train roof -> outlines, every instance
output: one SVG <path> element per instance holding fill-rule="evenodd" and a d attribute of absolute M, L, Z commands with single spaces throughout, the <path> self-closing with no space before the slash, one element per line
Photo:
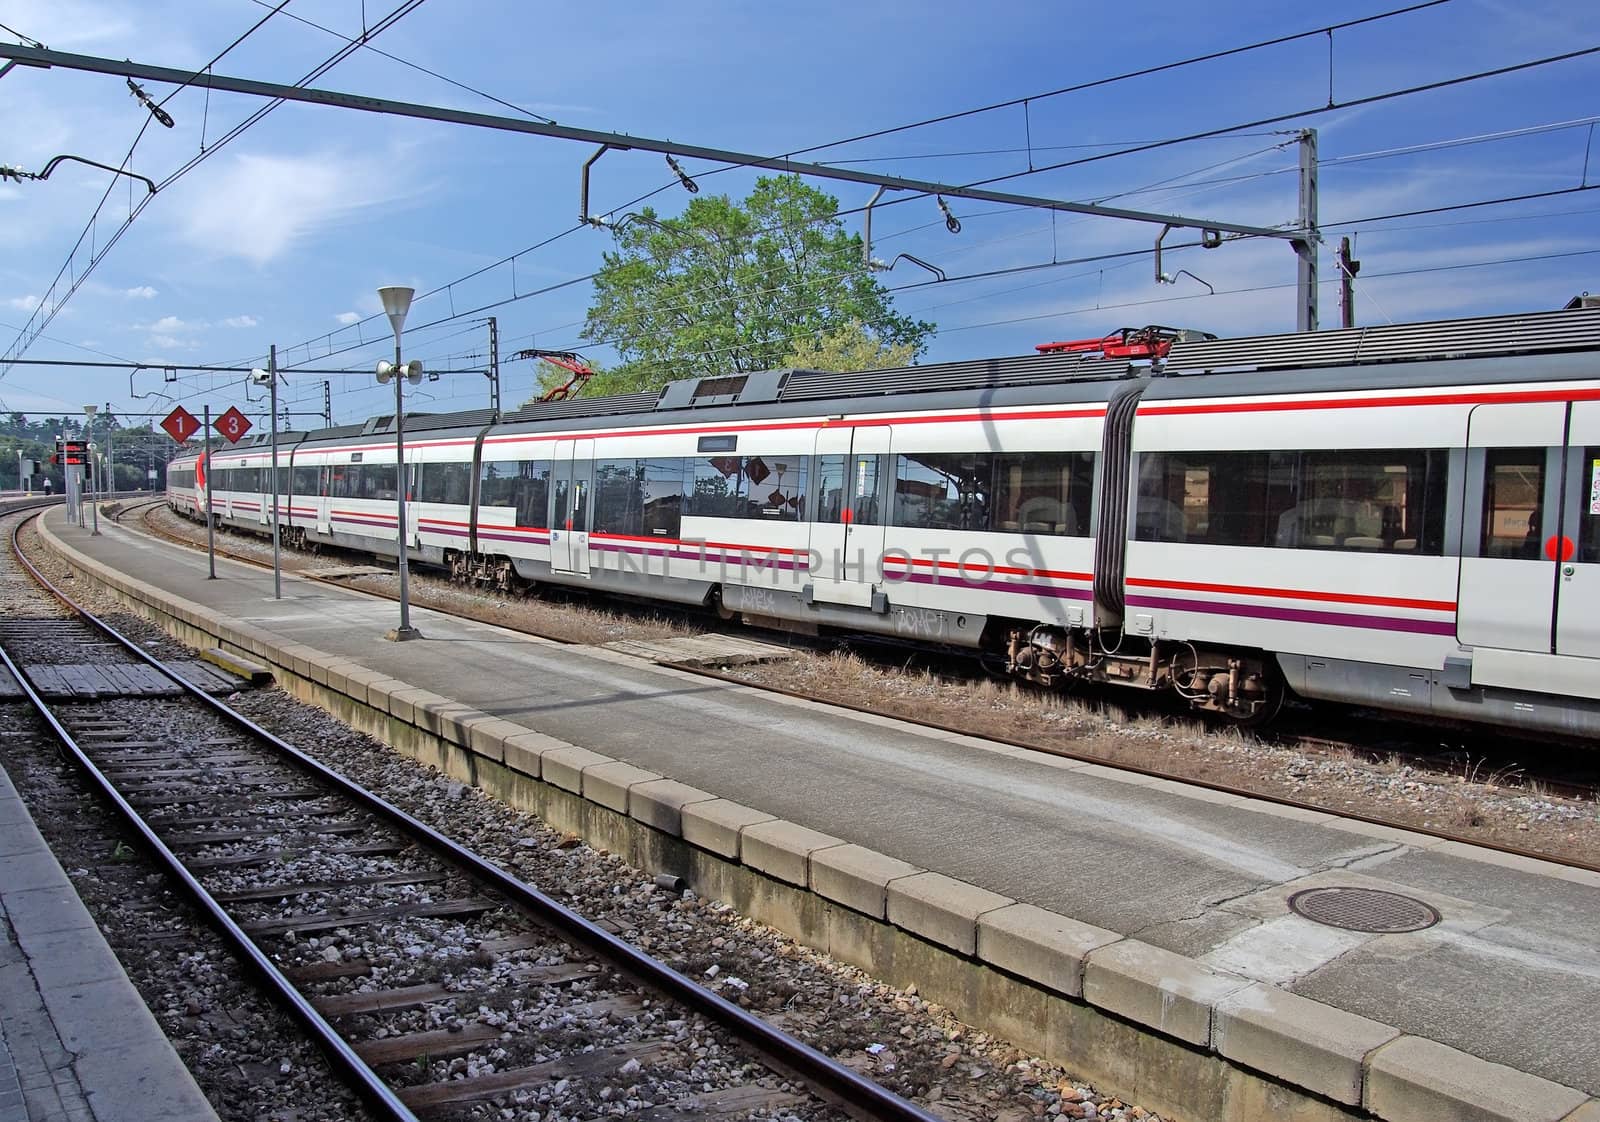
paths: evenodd
<path fill-rule="evenodd" d="M 417 437 L 475 433 L 492 424 L 508 432 L 615 427 L 619 417 L 705 422 L 794 414 L 867 413 L 917 408 L 1012 407 L 1068 401 L 1105 401 L 1123 380 L 1148 377 L 1151 397 L 1173 397 L 1198 391 L 1187 379 L 1205 377 L 1205 392 L 1225 395 L 1347 388 L 1397 388 L 1446 380 L 1471 382 L 1597 376 L 1591 357 L 1600 352 L 1600 308 L 1593 299 L 1578 299 L 1562 310 L 1229 339 L 1179 337 L 1164 358 L 1141 360 L 1090 352 L 1042 353 L 855 372 L 785 369 L 674 381 L 658 391 L 540 403 L 501 416 L 488 409 L 444 414 L 406 413 L 405 431 Z M 279 433 L 279 445 L 378 443 L 393 437 L 394 417 L 389 413 L 361 423 L 305 432 Z M 271 434 L 262 431 L 217 455 L 256 452 L 270 443 Z M 1468 371 L 1438 366 L 1464 359 L 1487 360 Z"/>

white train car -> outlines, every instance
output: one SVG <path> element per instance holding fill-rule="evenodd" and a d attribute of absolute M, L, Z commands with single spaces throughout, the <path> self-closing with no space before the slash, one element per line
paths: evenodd
<path fill-rule="evenodd" d="M 475 583 L 555 583 L 713 607 L 761 626 L 887 634 L 925 643 L 980 649 L 1017 676 L 1051 685 L 1089 679 L 1178 692 L 1196 707 L 1248 721 L 1270 717 L 1287 693 L 1535 730 L 1600 735 L 1600 308 L 1228 341 L 1146 330 L 1103 349 L 848 374 L 796 370 L 676 382 L 658 392 L 553 403 L 498 419 L 488 414 L 407 417 L 408 555 Z M 397 554 L 393 418 L 292 437 L 287 449 L 290 540 Z M 218 486 L 219 519 L 259 529 L 267 498 Z M 255 470 L 265 440 L 218 457 L 219 472 Z"/>

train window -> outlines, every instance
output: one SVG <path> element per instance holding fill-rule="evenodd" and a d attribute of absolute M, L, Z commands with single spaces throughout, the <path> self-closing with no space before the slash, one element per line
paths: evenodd
<path fill-rule="evenodd" d="M 548 523 L 548 505 L 551 464 L 547 461 L 513 461 L 486 461 L 482 464 L 479 503 L 485 507 L 512 507 L 516 509 L 516 525 L 543 529 Z"/>
<path fill-rule="evenodd" d="M 642 532 L 647 536 L 678 538 L 680 534 L 685 491 L 685 460 L 681 457 L 646 459 L 642 464 Z"/>
<path fill-rule="evenodd" d="M 817 458 L 819 505 L 817 521 L 827 523 L 853 522 L 863 525 L 880 525 L 878 506 L 880 455 L 825 455 Z"/>
<path fill-rule="evenodd" d="M 319 468 L 315 467 L 297 466 L 292 469 L 292 489 L 294 494 L 305 496 L 317 496 L 320 492 Z"/>
<path fill-rule="evenodd" d="M 397 470 L 394 465 L 372 464 L 352 465 L 349 470 L 355 474 L 357 489 L 353 496 L 371 500 L 396 501 L 396 480 Z"/>
<path fill-rule="evenodd" d="M 799 456 L 749 456 L 745 461 L 746 497 L 746 516 L 768 520 L 797 521 L 803 512 L 808 458 Z"/>
<path fill-rule="evenodd" d="M 597 461 L 594 465 L 594 517 L 593 528 L 595 532 L 636 536 L 642 534 L 642 474 L 639 460 L 629 459 L 612 461 Z"/>
<path fill-rule="evenodd" d="M 817 458 L 817 474 L 816 489 L 818 496 L 818 508 L 815 518 L 817 522 L 837 524 L 842 521 L 842 513 L 844 506 L 846 467 L 849 457 L 845 455 L 822 455 Z"/>
<path fill-rule="evenodd" d="M 1135 531 L 1137 540 L 1221 545 L 1441 555 L 1443 546 L 1448 456 L 1443 450 L 1314 450 L 1302 452 L 1167 452 L 1142 454 Z"/>
<path fill-rule="evenodd" d="M 692 489 L 689 498 L 689 513 L 696 516 L 709 517 L 741 517 L 743 513 L 743 495 L 747 490 L 743 474 L 743 460 L 736 456 L 705 457 L 693 460 Z"/>
<path fill-rule="evenodd" d="M 989 528 L 992 457 L 987 453 L 915 453 L 896 456 L 893 524 L 910 528 L 968 530 L 984 530 Z"/>
<path fill-rule="evenodd" d="M 692 488 L 689 498 L 689 513 L 696 516 L 747 518 L 796 521 L 803 512 L 806 480 L 806 458 L 802 456 L 757 455 L 748 457 L 724 456 L 698 458 L 693 461 Z"/>
<path fill-rule="evenodd" d="M 1297 458 L 1293 504 L 1276 516 L 1274 544 L 1287 547 L 1413 553 L 1437 556 L 1442 554 L 1448 455 L 1440 450 L 1342 450 L 1301 452 Z"/>
<path fill-rule="evenodd" d="M 1540 509 L 1545 486 L 1546 450 L 1541 448 L 1490 449 L 1486 454 L 1484 500 L 1480 532 L 1480 557 L 1538 559 L 1541 555 Z"/>
<path fill-rule="evenodd" d="M 1584 450 L 1580 479 L 1580 510 L 1577 560 L 1586 563 L 1600 563 L 1600 446 L 1589 446 Z"/>
<path fill-rule="evenodd" d="M 1201 451 L 1189 452 L 1147 453 L 1140 456 L 1138 501 L 1135 528 L 1137 540 L 1259 547 L 1273 542 L 1267 526 L 1275 524 L 1277 515 L 1292 505 L 1293 454 L 1281 454 Z"/>
<path fill-rule="evenodd" d="M 995 500 L 990 528 L 998 531 L 1088 537 L 1092 496 L 1094 454 L 1090 452 L 1036 452 L 1003 454 L 996 457 L 994 476 Z"/>
<path fill-rule="evenodd" d="M 466 506 L 470 500 L 470 487 L 471 475 L 470 464 L 463 462 L 446 463 L 432 462 L 416 466 L 421 478 L 417 489 L 419 501 L 460 506 Z"/>

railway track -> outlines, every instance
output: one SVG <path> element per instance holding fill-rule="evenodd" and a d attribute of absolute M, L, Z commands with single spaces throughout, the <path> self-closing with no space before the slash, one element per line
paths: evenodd
<path fill-rule="evenodd" d="M 1356 756 L 1371 761 L 1397 762 L 1451 783 L 1472 776 L 1493 777 L 1500 786 L 1534 788 L 1554 796 L 1600 802 L 1600 784 L 1594 779 L 1595 765 L 1556 744 L 1548 748 L 1491 734 L 1398 723 L 1391 718 L 1364 719 L 1336 708 L 1314 706 L 1303 713 L 1285 714 L 1275 729 L 1257 733 L 1272 743 L 1318 757 Z M 1017 747 L 1121 768 L 1130 772 L 1189 783 L 1224 793 L 1259 798 L 1312 811 L 1334 810 L 1326 804 L 1156 766 L 1133 764 L 1044 737 L 1007 735 L 963 720 L 941 720 L 830 696 L 823 697 L 695 664 L 679 663 L 672 667 L 683 672 L 885 716 L 943 731 L 982 736 Z M 1335 812 L 1375 824 L 1401 827 L 1466 844 L 1597 871 L 1600 865 L 1415 822 L 1398 822 L 1387 816 L 1341 807 Z M 976 678 L 969 660 L 922 652 L 910 656 L 939 676 L 956 680 Z M 142 528 L 164 540 L 190 548 L 195 544 L 142 516 Z M 906 663 L 907 651 L 882 647 L 885 665 Z M 318 576 L 313 570 L 297 569 L 297 575 L 349 588 L 345 581 Z M 260 559 L 243 551 L 227 551 L 225 556 L 259 566 Z M 535 628 L 521 628 L 540 637 L 565 643 L 574 640 Z M 123 510 L 117 517 L 139 508 L 146 515 L 162 508 L 160 502 Z M 517 625 L 497 617 L 485 621 L 516 629 Z M 437 610 L 460 612 L 459 606 L 435 606 Z"/>
<path fill-rule="evenodd" d="M 251 970 L 299 1022 L 377 1117 L 403 1119 L 489 1107 L 514 1110 L 554 1084 L 588 1115 L 615 1113 L 651 1120 L 755 1113 L 933 1122 L 934 1116 L 770 1025 L 560 904 L 217 702 L 93 617 L 80 612 L 23 557 L 15 536 L 25 517 L 12 515 L 10 555 L 0 560 L 0 660 L 87 777 Z M 708 1050 L 737 1050 L 759 1059 L 739 1081 L 697 1082 L 683 1077 Z M 26 585 L 25 571 L 62 604 L 54 608 Z"/>

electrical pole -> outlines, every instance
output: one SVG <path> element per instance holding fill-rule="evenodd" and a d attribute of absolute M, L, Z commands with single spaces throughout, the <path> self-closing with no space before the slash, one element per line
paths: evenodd
<path fill-rule="evenodd" d="M 1318 330 L 1318 145 L 1316 129 L 1304 129 L 1300 135 L 1299 196 L 1299 235 L 1292 243 L 1298 257 L 1297 314 L 1297 331 L 1309 332 Z"/>
<path fill-rule="evenodd" d="M 280 524 L 280 485 L 278 461 L 278 432 L 276 347 L 273 343 L 269 348 L 269 359 L 268 372 L 270 383 L 272 429 L 271 434 L 272 494 L 272 516 L 271 520 L 274 598 L 281 599 Z"/>
<path fill-rule="evenodd" d="M 488 376 L 490 380 L 491 408 L 498 415 L 501 411 L 497 318 L 491 315 L 488 319 L 489 337 L 489 359 Z"/>
<path fill-rule="evenodd" d="M 108 400 L 105 405 L 106 419 L 106 439 L 105 478 L 108 483 L 104 488 L 114 496 L 116 490 L 113 448 L 113 428 L 111 422 L 111 404 Z"/>
<path fill-rule="evenodd" d="M 323 396 L 323 416 L 326 427 L 333 427 L 331 403 L 331 382 L 326 380 L 322 382 Z"/>
<path fill-rule="evenodd" d="M 1351 258 L 1351 242 L 1349 236 L 1342 236 L 1337 258 L 1341 275 L 1341 320 L 1343 328 L 1355 327 L 1354 292 L 1354 277 L 1359 272 L 1361 263 Z"/>
<path fill-rule="evenodd" d="M 210 441 L 211 423 L 209 404 L 204 405 L 204 449 L 201 462 L 204 466 L 205 509 L 207 532 L 208 580 L 217 580 L 215 568 L 213 496 L 214 484 L 210 455 L 211 447 Z"/>

